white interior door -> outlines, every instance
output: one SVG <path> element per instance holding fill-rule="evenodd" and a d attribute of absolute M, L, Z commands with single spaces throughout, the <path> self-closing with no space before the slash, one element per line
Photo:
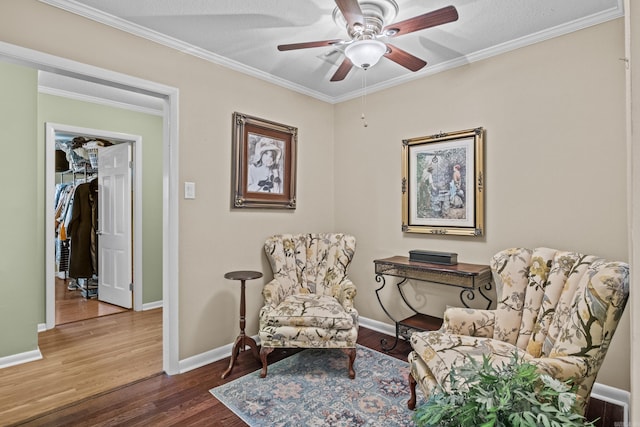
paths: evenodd
<path fill-rule="evenodd" d="M 98 175 L 99 183 L 98 192 L 99 196 L 98 235 L 98 299 L 105 302 L 128 308 L 132 308 L 132 240 L 131 143 L 123 143 L 111 146 L 99 148 L 99 171 Z"/>

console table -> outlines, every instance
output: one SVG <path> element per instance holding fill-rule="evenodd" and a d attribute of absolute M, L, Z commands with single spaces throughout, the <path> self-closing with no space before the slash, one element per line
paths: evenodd
<path fill-rule="evenodd" d="M 473 301 L 477 291 L 487 302 L 486 309 L 490 308 L 493 301 L 487 293 L 492 290 L 492 279 L 490 267 L 486 265 L 460 263 L 453 265 L 448 265 L 411 261 L 408 257 L 400 256 L 374 260 L 376 276 L 375 280 L 382 285 L 375 291 L 380 305 L 385 313 L 395 324 L 395 341 L 392 347 L 386 346 L 386 339 L 381 340 L 381 346 L 384 351 L 390 351 L 396 347 L 400 336 L 407 341 L 413 331 L 436 330 L 442 325 L 442 318 L 435 317 L 421 313 L 413 307 L 406 297 L 403 289 L 408 280 L 411 279 L 461 288 L 460 295 L 460 300 L 463 305 L 468 308 L 468 302 Z M 396 320 L 385 307 L 380 297 L 380 291 L 386 286 L 385 276 L 398 277 L 402 279 L 397 285 L 398 292 L 406 306 L 415 313 L 406 319 Z"/>

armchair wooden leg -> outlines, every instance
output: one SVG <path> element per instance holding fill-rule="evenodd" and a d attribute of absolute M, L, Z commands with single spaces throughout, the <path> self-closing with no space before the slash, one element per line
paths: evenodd
<path fill-rule="evenodd" d="M 260 357 L 262 364 L 262 368 L 260 376 L 261 378 L 265 378 L 267 374 L 267 356 L 275 349 L 270 347 L 266 347 L 262 346 L 260 350 Z"/>
<path fill-rule="evenodd" d="M 349 359 L 348 370 L 349 368 L 349 375 L 350 379 L 355 379 L 355 371 L 353 367 L 356 355 L 356 349 L 354 348 L 347 348 L 342 350 L 348 355 Z"/>
<path fill-rule="evenodd" d="M 415 409 L 416 403 L 416 387 L 417 383 L 415 379 L 413 377 L 411 373 L 408 374 L 408 375 L 410 394 L 410 398 L 407 403 L 408 409 L 413 410 Z"/>

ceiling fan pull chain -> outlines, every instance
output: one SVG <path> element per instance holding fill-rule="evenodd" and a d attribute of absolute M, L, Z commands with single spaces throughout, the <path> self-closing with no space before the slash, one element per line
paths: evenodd
<path fill-rule="evenodd" d="M 363 124 L 365 128 L 368 127 L 368 124 L 365 117 L 366 101 L 366 69 L 364 69 L 363 72 L 363 86 L 362 107 L 362 111 L 361 120 L 363 120 Z"/>

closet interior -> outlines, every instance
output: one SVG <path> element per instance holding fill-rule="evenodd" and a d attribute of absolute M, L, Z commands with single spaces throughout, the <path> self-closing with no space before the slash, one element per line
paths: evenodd
<path fill-rule="evenodd" d="M 61 134 L 56 134 L 55 168 L 56 174 L 55 201 L 55 239 L 56 277 L 66 281 L 68 290 L 79 292 L 85 299 L 98 298 L 98 179 L 98 147 L 113 145 L 113 142 L 103 139 Z"/>

